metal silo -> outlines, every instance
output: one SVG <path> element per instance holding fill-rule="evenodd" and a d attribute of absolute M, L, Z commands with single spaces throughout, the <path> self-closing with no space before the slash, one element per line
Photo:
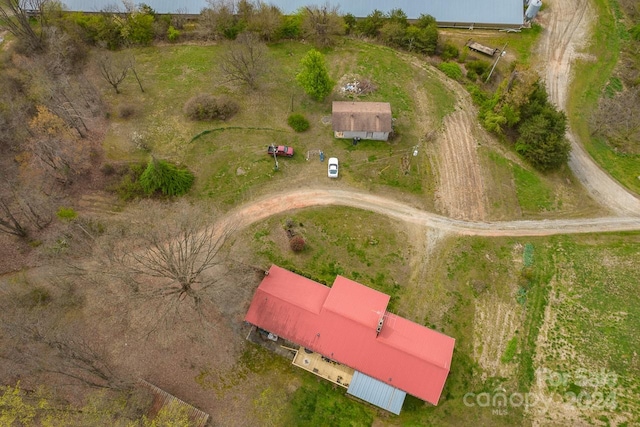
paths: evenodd
<path fill-rule="evenodd" d="M 525 17 L 526 21 L 530 21 L 534 19 L 540 9 L 542 5 L 542 1 L 540 0 L 530 0 L 530 1 L 525 13 Z"/>

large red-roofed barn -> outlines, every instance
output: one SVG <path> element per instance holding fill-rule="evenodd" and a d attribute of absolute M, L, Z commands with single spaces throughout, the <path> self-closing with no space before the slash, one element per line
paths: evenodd
<path fill-rule="evenodd" d="M 406 393 L 436 405 L 439 400 L 450 368 L 455 339 L 415 323 L 386 311 L 390 296 L 338 275 L 331 288 L 274 265 L 257 288 L 245 319 L 249 323 L 354 369 L 355 373 L 347 392 L 395 413 L 399 413 Z"/>

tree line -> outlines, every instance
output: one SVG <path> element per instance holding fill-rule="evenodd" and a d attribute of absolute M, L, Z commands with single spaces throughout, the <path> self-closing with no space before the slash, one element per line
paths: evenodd
<path fill-rule="evenodd" d="M 52 0 L 2 0 L 3 6 L 0 10 L 0 23 L 8 28 L 26 51 L 43 50 L 54 28 L 63 31 L 75 40 L 110 49 L 139 45 L 147 45 L 155 41 L 220 40 L 235 40 L 238 35 L 245 32 L 255 33 L 261 40 L 268 42 L 283 40 L 311 40 L 318 48 L 333 45 L 339 36 L 346 35 L 375 39 L 390 46 L 427 54 L 436 53 L 438 34 L 435 18 L 424 14 L 411 23 L 402 9 L 393 9 L 386 13 L 376 9 L 366 17 L 357 18 L 351 14 L 341 14 L 338 7 L 327 4 L 320 6 L 313 5 L 302 7 L 292 15 L 286 15 L 276 6 L 259 1 L 243 0 L 210 0 L 208 6 L 201 10 L 197 18 L 189 18 L 182 14 L 159 14 L 151 7 L 143 3 L 135 6 L 131 3 L 124 3 L 124 10 L 113 6 L 103 9 L 98 13 L 66 12 L 60 2 Z"/>

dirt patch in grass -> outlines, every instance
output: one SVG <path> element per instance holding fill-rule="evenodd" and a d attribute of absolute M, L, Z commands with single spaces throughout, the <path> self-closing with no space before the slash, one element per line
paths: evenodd
<path fill-rule="evenodd" d="M 476 134 L 479 130 L 475 122 L 477 113 L 467 98 L 466 102 L 460 100 L 455 112 L 446 117 L 444 121 L 444 129 L 436 143 L 439 153 L 438 166 L 438 186 L 436 192 L 436 207 L 444 214 L 453 218 L 472 220 L 481 220 L 486 218 L 486 201 L 484 177 L 480 167 L 480 161 L 477 153 L 478 143 Z"/>
<path fill-rule="evenodd" d="M 502 361 L 508 343 L 517 333 L 522 324 L 522 311 L 515 302 L 509 303 L 495 295 L 488 295 L 476 300 L 474 326 L 474 358 L 481 365 L 483 381 L 490 377 L 512 378 L 517 369 L 517 364 Z"/>

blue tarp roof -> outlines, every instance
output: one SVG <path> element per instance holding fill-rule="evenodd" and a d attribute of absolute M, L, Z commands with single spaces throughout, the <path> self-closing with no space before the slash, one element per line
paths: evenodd
<path fill-rule="evenodd" d="M 405 392 L 364 374 L 356 370 L 348 388 L 347 393 L 372 404 L 395 414 L 399 416 L 406 394 Z"/>
<path fill-rule="evenodd" d="M 396 0 L 392 2 L 385 0 L 345 0 L 340 2 L 330 1 L 329 6 L 339 6 L 338 12 L 342 14 L 350 13 L 357 17 L 365 17 L 376 9 L 386 13 L 393 9 L 401 9 L 411 19 L 417 18 L 422 14 L 428 14 L 434 16 L 439 23 L 457 24 L 461 26 L 473 24 L 477 26 L 519 26 L 523 24 L 524 11 L 523 0 Z M 131 0 L 135 4 L 145 3 L 150 6 L 158 13 L 176 13 L 199 14 L 202 9 L 210 6 L 206 0 Z M 75 11 L 98 12 L 109 6 L 115 6 L 124 11 L 123 1 L 115 0 L 62 0 L 69 10 Z M 276 5 L 286 14 L 290 14 L 302 7 L 312 5 L 324 5 L 325 1 L 301 0 L 271 0 L 264 3 Z"/>

